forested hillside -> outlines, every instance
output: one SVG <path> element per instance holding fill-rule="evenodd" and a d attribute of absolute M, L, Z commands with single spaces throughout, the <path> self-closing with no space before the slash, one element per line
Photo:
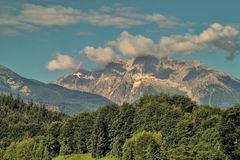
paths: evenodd
<path fill-rule="evenodd" d="M 190 100 L 192 99 L 182 96 L 172 96 L 161 94 L 157 96 L 143 96 L 136 104 L 111 105 L 105 106 L 93 112 L 87 112 L 68 117 L 60 113 L 51 112 L 39 106 L 33 105 L 32 103 L 26 104 L 19 99 L 14 100 L 12 97 L 0 97 L 0 121 L 1 125 L 0 132 L 0 159 L 7 160 L 48 160 L 58 156 L 82 154 L 89 153 L 93 158 L 108 157 L 114 157 L 114 159 L 133 160 L 160 160 L 164 159 L 179 160 L 201 160 L 212 159 L 219 160 L 223 159 L 236 160 L 240 159 L 240 106 L 236 106 L 226 110 L 204 106 L 200 106 Z M 60 157 L 56 159 L 65 159 Z"/>
<path fill-rule="evenodd" d="M 33 157 L 37 156 L 30 152 L 41 152 L 47 148 L 45 141 L 46 141 L 44 136 L 47 132 L 47 125 L 53 122 L 57 123 L 62 120 L 66 117 L 64 114 L 50 111 L 43 106 L 36 105 L 31 102 L 25 103 L 19 98 L 14 99 L 12 96 L 0 96 L 0 155 L 0 159 L 17 160 L 30 160 L 29 156 Z M 42 159 L 41 157 L 37 159 Z"/>

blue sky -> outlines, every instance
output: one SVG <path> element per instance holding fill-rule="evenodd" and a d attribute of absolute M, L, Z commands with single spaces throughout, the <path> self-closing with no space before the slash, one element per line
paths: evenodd
<path fill-rule="evenodd" d="M 240 78 L 240 58 L 239 54 L 240 48 L 239 42 L 240 28 L 239 11 L 240 1 L 236 0 L 204 0 L 200 1 L 186 0 L 145 0 L 141 1 L 137 0 L 125 0 L 115 1 L 97 0 L 93 1 L 87 0 L 72 1 L 66 0 L 23 0 L 19 1 L 15 0 L 0 0 L 0 64 L 7 66 L 24 77 L 35 79 L 46 82 L 50 82 L 65 74 L 70 73 L 79 68 L 84 68 L 94 70 L 102 67 L 107 63 L 117 57 L 128 58 L 128 59 L 143 55 L 170 56 L 185 60 L 199 60 L 217 70 L 224 71 L 236 77 Z"/>

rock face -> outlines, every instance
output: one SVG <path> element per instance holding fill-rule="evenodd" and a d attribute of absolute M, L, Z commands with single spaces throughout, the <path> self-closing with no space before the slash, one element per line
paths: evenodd
<path fill-rule="evenodd" d="M 70 114 L 82 111 L 92 110 L 100 106 L 108 104 L 112 102 L 106 98 L 98 95 L 84 92 L 70 90 L 60 86 L 53 84 L 47 84 L 34 80 L 27 79 L 20 76 L 9 69 L 5 67 L 0 65 L 0 94 L 7 94 L 7 95 L 11 94 L 14 96 L 18 95 L 26 101 L 33 100 L 34 102 L 44 104 L 51 109 L 61 111 L 65 113 Z"/>
<path fill-rule="evenodd" d="M 180 61 L 167 57 L 157 58 L 150 56 L 145 56 L 141 57 L 138 57 L 133 60 L 124 61 L 120 60 L 116 60 L 110 63 L 102 70 L 92 72 L 84 70 L 79 70 L 78 72 L 62 77 L 52 83 L 71 89 L 98 94 L 108 98 L 114 102 L 120 104 L 124 102 L 135 102 L 142 94 L 156 94 L 162 92 L 172 94 L 180 94 L 187 95 L 200 104 L 205 104 L 213 106 L 228 107 L 237 103 L 240 103 L 240 80 L 232 77 L 223 72 L 216 71 L 209 67 L 202 64 L 198 61 L 189 62 L 185 61 Z"/>

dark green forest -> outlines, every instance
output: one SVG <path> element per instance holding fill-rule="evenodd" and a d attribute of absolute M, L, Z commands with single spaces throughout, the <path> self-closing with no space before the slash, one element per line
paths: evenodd
<path fill-rule="evenodd" d="M 144 95 L 138 102 L 133 104 L 113 105 L 104 106 L 93 112 L 86 112 L 77 114 L 71 117 L 63 114 L 47 110 L 44 106 L 38 105 L 31 102 L 27 103 L 23 102 L 20 98 L 14 98 L 10 96 L 0 96 L 0 160 L 49 160 L 59 155 L 67 155 L 81 153 L 91 153 L 92 157 L 97 158 L 104 157 L 108 155 L 125 160 L 209 160 L 240 160 L 240 106 L 238 105 L 228 109 L 223 109 L 206 106 L 198 105 L 189 98 L 184 96 L 160 94 L 155 96 Z"/>

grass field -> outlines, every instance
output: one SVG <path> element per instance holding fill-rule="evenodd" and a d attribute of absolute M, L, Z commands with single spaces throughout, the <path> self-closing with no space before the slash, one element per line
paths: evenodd
<path fill-rule="evenodd" d="M 100 158 L 96 159 L 91 157 L 91 154 L 75 154 L 71 155 L 65 156 L 60 156 L 53 159 L 54 160 L 119 160 L 116 158 L 108 157 Z"/>

